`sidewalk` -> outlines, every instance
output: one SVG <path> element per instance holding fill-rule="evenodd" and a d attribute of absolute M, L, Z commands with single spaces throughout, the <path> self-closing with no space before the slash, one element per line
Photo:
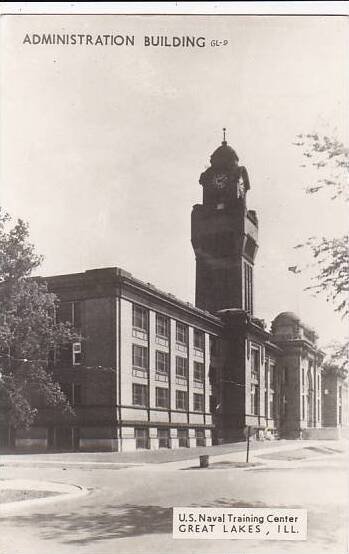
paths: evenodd
<path fill-rule="evenodd" d="M 239 452 L 246 452 L 246 442 L 239 442 L 207 447 L 185 448 L 174 449 L 146 450 L 130 452 L 71 452 L 49 453 L 40 453 L 4 454 L 0 456 L 0 465 L 17 465 L 15 464 L 42 465 L 60 464 L 62 463 L 76 465 L 94 464 L 101 465 L 119 464 L 124 465 L 165 464 L 178 461 L 198 459 L 200 455 L 205 455 L 216 456 Z M 295 442 L 298 444 L 299 441 L 292 441 L 281 440 L 277 441 L 251 441 L 250 446 L 250 452 L 262 449 L 267 449 Z"/>
<path fill-rule="evenodd" d="M 224 461 L 241 462 L 246 462 L 246 442 L 207 447 L 201 447 L 189 449 L 180 449 L 172 450 L 164 449 L 151 451 L 121 452 L 115 452 L 85 453 L 79 452 L 31 454 L 12 454 L 2 455 L 0 459 L 0 466 L 23 466 L 48 467 L 64 465 L 120 469 L 133 468 L 140 468 L 155 466 L 170 469 L 180 469 L 198 466 L 200 455 L 210 455 L 211 461 L 218 462 Z M 256 461 L 259 456 L 268 453 L 291 450 L 324 445 L 345 449 L 344 441 L 322 441 L 281 440 L 266 442 L 253 441 L 250 445 L 250 463 Z"/>
<path fill-rule="evenodd" d="M 343 454 L 346 453 L 346 444 L 339 441 L 310 441 L 294 440 L 290 441 L 285 440 L 272 443 L 259 443 L 259 448 L 254 448 L 254 444 L 250 449 L 249 458 L 250 467 L 248 464 L 244 469 L 251 469 L 253 463 L 266 467 L 283 467 L 292 466 L 304 462 L 296 459 L 291 461 L 287 460 L 271 459 L 263 459 L 263 456 L 274 453 L 282 452 L 286 453 L 303 449 L 318 449 L 323 450 L 320 456 L 321 457 L 333 454 L 327 450 L 327 446 L 337 447 Z M 244 464 L 246 461 L 246 443 L 241 443 L 244 445 L 244 449 L 217 454 L 213 453 L 210 457 L 211 464 L 228 463 L 235 463 Z M 166 471 L 171 470 L 199 469 L 199 454 L 193 458 L 155 466 L 153 469 Z M 306 461 L 314 460 L 314 458 L 318 458 L 320 454 L 315 453 L 306 457 Z M 139 466 L 134 469 L 141 469 L 145 467 Z M 216 469 L 212 466 L 211 471 Z M 200 471 L 205 471 L 205 469 L 200 469 Z M 227 470 L 230 466 L 227 464 Z M 221 471 L 222 467 L 217 469 Z"/>

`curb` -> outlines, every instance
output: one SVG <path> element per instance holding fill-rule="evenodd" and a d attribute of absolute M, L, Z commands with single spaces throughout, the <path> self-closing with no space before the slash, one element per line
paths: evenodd
<path fill-rule="evenodd" d="M 0 504 L 0 517 L 10 515 L 32 507 L 39 507 L 47 504 L 71 500 L 88 494 L 89 490 L 80 485 L 72 484 L 67 484 L 59 482 L 38 481 L 26 480 L 12 480 L 0 480 L 0 489 L 4 490 L 6 489 L 17 490 L 21 489 L 32 490 L 43 490 L 52 492 L 56 492 L 59 494 L 53 496 L 10 502 Z"/>

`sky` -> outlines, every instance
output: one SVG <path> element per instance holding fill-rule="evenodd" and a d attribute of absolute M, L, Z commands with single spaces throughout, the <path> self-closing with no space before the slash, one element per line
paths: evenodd
<path fill-rule="evenodd" d="M 310 236 L 336 236 L 348 230 L 345 207 L 325 193 L 309 196 L 304 189 L 318 177 L 317 170 L 304 168 L 300 149 L 294 145 L 296 134 L 318 132 L 348 142 L 347 122 L 349 93 L 347 64 L 348 24 L 345 17 L 195 16 L 103 16 L 9 16 L 1 18 L 2 65 L 0 203 L 14 217 L 20 217 L 29 222 L 31 239 L 45 259 L 39 273 L 44 276 L 84 271 L 92 268 L 118 266 L 130 271 L 134 276 L 194 303 L 195 279 L 195 260 L 190 241 L 190 215 L 193 204 L 201 202 L 200 174 L 208 167 L 210 155 L 222 140 L 222 127 L 227 127 L 227 139 L 249 172 L 251 187 L 247 198 L 248 208 L 257 210 L 260 228 L 255 273 L 256 315 L 269 322 L 281 311 L 294 311 L 319 331 L 321 347 L 346 335 L 346 326 L 328 302 L 303 290 L 309 283 L 309 275 L 289 273 L 288 267 L 308 260 L 295 246 Z M 27 35 L 47 33 L 135 35 L 135 46 L 49 45 L 22 44 Z M 203 36 L 207 40 L 204 48 L 145 47 L 144 36 Z M 226 45 L 211 47 L 211 40 L 227 41 Z"/>

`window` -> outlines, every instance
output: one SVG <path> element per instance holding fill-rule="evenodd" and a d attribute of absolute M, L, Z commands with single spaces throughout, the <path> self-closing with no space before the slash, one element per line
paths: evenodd
<path fill-rule="evenodd" d="M 217 210 L 223 210 L 224 208 L 224 203 L 218 203 L 217 206 Z"/>
<path fill-rule="evenodd" d="M 157 373 L 161 373 L 168 374 L 169 370 L 169 356 L 168 352 L 156 351 L 156 371 Z"/>
<path fill-rule="evenodd" d="M 169 392 L 168 388 L 156 387 L 156 407 L 167 408 L 169 407 Z"/>
<path fill-rule="evenodd" d="M 194 360 L 194 381 L 200 382 L 203 383 L 204 381 L 204 365 L 203 363 L 195 362 Z"/>
<path fill-rule="evenodd" d="M 255 348 L 251 348 L 251 371 L 252 377 L 258 381 L 259 379 L 260 359 L 259 349 Z"/>
<path fill-rule="evenodd" d="M 67 383 L 69 384 L 61 384 L 60 387 L 61 388 L 72 407 L 81 405 L 81 385 L 79 384 Z"/>
<path fill-rule="evenodd" d="M 320 420 L 320 401 L 321 400 L 317 399 L 317 418 L 319 422 Z"/>
<path fill-rule="evenodd" d="M 319 393 L 320 390 L 320 375 L 318 375 L 317 378 L 317 389 Z"/>
<path fill-rule="evenodd" d="M 198 349 L 199 350 L 204 351 L 205 347 L 205 336 L 204 332 L 200 331 L 201 330 L 194 329 L 194 348 Z"/>
<path fill-rule="evenodd" d="M 149 430 L 146 428 L 135 428 L 136 449 L 148 449 L 149 447 Z"/>
<path fill-rule="evenodd" d="M 160 314 L 156 314 L 156 335 L 166 338 L 170 337 L 169 336 L 169 319 L 166 317 Z"/>
<path fill-rule="evenodd" d="M 57 317 L 58 322 L 67 323 L 71 323 L 71 325 L 77 329 L 81 328 L 81 301 L 75 301 L 73 302 L 64 302 L 60 303 L 58 310 Z"/>
<path fill-rule="evenodd" d="M 197 429 L 195 430 L 196 442 L 196 446 L 206 446 L 205 435 L 205 430 L 203 429 Z"/>
<path fill-rule="evenodd" d="M 269 385 L 270 389 L 274 389 L 275 387 L 275 365 L 274 363 L 270 363 L 269 366 Z"/>
<path fill-rule="evenodd" d="M 187 327 L 186 325 L 179 322 L 177 322 L 176 325 L 176 342 L 183 344 L 187 344 Z"/>
<path fill-rule="evenodd" d="M 188 395 L 186 391 L 176 390 L 176 409 L 179 410 L 187 410 L 188 406 Z"/>
<path fill-rule="evenodd" d="M 194 393 L 193 397 L 194 402 L 194 406 L 193 407 L 195 412 L 204 412 L 204 396 L 205 395 L 201 394 Z"/>
<path fill-rule="evenodd" d="M 132 388 L 133 405 L 147 407 L 148 405 L 148 389 L 147 385 L 143 385 L 135 383 L 133 383 Z"/>
<path fill-rule="evenodd" d="M 305 376 L 304 367 L 302 367 L 302 386 L 304 389 L 305 381 Z"/>
<path fill-rule="evenodd" d="M 305 398 L 303 393 L 302 398 L 302 414 L 301 419 L 304 420 L 305 418 Z"/>
<path fill-rule="evenodd" d="M 187 379 L 187 359 L 183 357 L 179 356 L 176 356 L 176 376 L 185 379 Z"/>
<path fill-rule="evenodd" d="M 74 342 L 72 345 L 72 361 L 73 365 L 80 365 L 82 360 L 82 353 L 81 342 Z"/>
<path fill-rule="evenodd" d="M 71 405 L 73 405 L 73 388 L 71 383 L 66 384 L 64 383 L 65 384 L 60 384 L 60 387 L 66 398 Z"/>
<path fill-rule="evenodd" d="M 253 278 L 252 267 L 246 262 L 244 262 L 244 309 L 252 314 L 253 312 Z"/>
<path fill-rule="evenodd" d="M 159 448 L 170 448 L 170 433 L 169 429 L 165 428 L 166 429 L 160 428 L 159 427 L 158 432 Z"/>
<path fill-rule="evenodd" d="M 259 415 L 259 387 L 255 385 L 251 385 L 251 414 L 254 415 Z"/>
<path fill-rule="evenodd" d="M 72 322 L 73 326 L 77 329 L 81 329 L 81 302 L 76 301 L 72 303 Z"/>
<path fill-rule="evenodd" d="M 136 328 L 146 332 L 148 331 L 148 311 L 147 309 L 142 307 L 135 304 L 133 304 L 132 324 L 134 328 Z"/>
<path fill-rule="evenodd" d="M 139 368 L 147 371 L 148 369 L 148 349 L 145 347 L 133 344 L 132 349 L 132 363 L 134 368 Z"/>
<path fill-rule="evenodd" d="M 275 418 L 274 407 L 274 396 L 272 395 L 269 402 L 269 418 Z"/>
<path fill-rule="evenodd" d="M 186 429 L 178 429 L 178 446 L 181 447 L 185 447 L 185 448 L 189 446 L 188 435 L 188 430 Z"/>
<path fill-rule="evenodd" d="M 73 384 L 73 400 L 74 404 L 72 405 L 76 406 L 81 405 L 81 385 L 79 384 Z"/>

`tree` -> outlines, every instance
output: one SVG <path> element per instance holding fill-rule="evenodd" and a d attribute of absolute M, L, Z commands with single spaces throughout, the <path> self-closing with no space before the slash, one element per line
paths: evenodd
<path fill-rule="evenodd" d="M 46 283 L 40 278 L 33 278 L 32 273 L 42 263 L 42 257 L 37 255 L 34 247 L 29 241 L 29 232 L 28 225 L 19 219 L 13 226 L 10 216 L 0 208 L 0 424 L 3 429 L 28 428 L 33 422 L 38 411 L 38 406 L 48 406 L 72 413 L 69 403 L 59 385 L 55 380 L 50 369 L 50 357 L 51 353 L 73 341 L 76 335 L 69 324 L 57 323 L 55 315 L 58 307 L 58 300 L 55 294 L 49 292 Z"/>
<path fill-rule="evenodd" d="M 316 269 L 312 284 L 308 286 L 306 290 L 311 290 L 318 294 L 324 294 L 327 300 L 333 303 L 335 309 L 344 319 L 349 313 L 348 298 L 349 286 L 349 240 L 348 233 L 337 237 L 310 237 L 302 244 L 298 244 L 295 248 L 309 247 L 314 260 Z M 306 167 L 310 165 L 319 171 L 318 180 L 306 188 L 307 194 L 315 194 L 322 191 L 329 192 L 332 201 L 349 201 L 349 183 L 348 179 L 349 159 L 349 150 L 341 141 L 321 135 L 315 134 L 298 135 L 295 145 L 301 147 L 305 162 L 301 167 Z M 345 371 L 349 371 L 349 338 L 342 343 L 335 341 L 328 346 L 328 363 L 341 367 Z M 288 268 L 293 271 L 298 272 L 296 268 Z"/>
<path fill-rule="evenodd" d="M 344 317 L 349 314 L 348 298 L 349 286 L 349 240 L 348 233 L 338 237 L 310 237 L 302 244 L 298 244 L 295 248 L 309 247 L 316 264 L 316 272 L 312 279 L 313 283 L 306 288 L 318 294 L 324 294 L 327 300 L 332 302 L 336 310 Z M 341 141 L 316 134 L 309 134 L 305 135 L 299 134 L 295 145 L 302 148 L 303 156 L 306 160 L 302 167 L 310 165 L 320 171 L 317 181 L 306 188 L 307 194 L 315 194 L 324 190 L 330 192 L 331 200 L 338 200 L 349 201 L 349 185 L 348 181 L 349 151 Z M 294 271 L 294 267 L 289 269 Z"/>

